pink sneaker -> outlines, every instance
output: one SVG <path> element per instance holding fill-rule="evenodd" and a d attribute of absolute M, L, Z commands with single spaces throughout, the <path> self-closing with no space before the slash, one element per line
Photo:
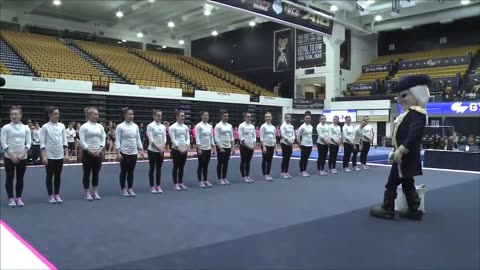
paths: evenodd
<path fill-rule="evenodd" d="M 13 208 L 17 206 L 17 205 L 14 198 L 10 198 L 9 201 L 8 206 Z"/>
<path fill-rule="evenodd" d="M 85 200 L 89 201 L 93 201 L 93 197 L 91 196 L 90 192 L 87 192 L 85 196 Z"/>
<path fill-rule="evenodd" d="M 57 203 L 55 199 L 55 196 L 54 195 L 50 195 L 49 198 L 48 202 L 51 204 L 56 204 Z"/>
<path fill-rule="evenodd" d="M 98 193 L 99 192 L 94 192 L 93 195 L 94 200 L 101 200 L 101 198 Z"/>
<path fill-rule="evenodd" d="M 55 194 L 55 199 L 56 203 L 60 204 L 64 202 L 63 201 L 58 193 L 56 196 Z"/>
<path fill-rule="evenodd" d="M 156 186 L 156 189 L 157 193 L 162 194 L 163 192 L 163 191 L 160 186 Z"/>
<path fill-rule="evenodd" d="M 15 202 L 18 207 L 24 207 L 24 204 L 21 198 L 17 198 L 16 197 Z"/>

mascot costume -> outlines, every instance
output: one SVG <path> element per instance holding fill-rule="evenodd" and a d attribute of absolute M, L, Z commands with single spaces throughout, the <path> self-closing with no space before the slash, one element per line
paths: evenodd
<path fill-rule="evenodd" d="M 398 185 L 402 183 L 402 188 L 408 207 L 408 211 L 400 212 L 400 216 L 410 219 L 419 220 L 422 218 L 423 212 L 418 210 L 421 201 L 414 184 L 414 176 L 422 175 L 421 154 L 421 141 L 427 120 L 426 105 L 430 97 L 429 88 L 431 84 L 431 79 L 425 75 L 412 75 L 401 78 L 399 81 L 392 89 L 392 93 L 398 93 L 397 102 L 402 106 L 402 113 L 395 119 L 392 138 L 392 144 L 394 147 L 394 152 L 390 153 L 389 159 L 392 163 L 391 169 L 385 189 L 383 204 L 370 210 L 370 214 L 375 217 L 387 219 L 393 219 L 395 216 L 394 208 Z"/>

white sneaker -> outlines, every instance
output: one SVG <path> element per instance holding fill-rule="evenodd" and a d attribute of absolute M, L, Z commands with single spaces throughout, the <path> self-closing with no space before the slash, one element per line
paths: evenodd
<path fill-rule="evenodd" d="M 136 197 L 136 195 L 133 190 L 134 189 L 129 189 L 128 192 L 130 197 Z"/>
<path fill-rule="evenodd" d="M 338 171 L 335 169 L 331 169 L 330 173 L 333 174 L 338 174 Z"/>
<path fill-rule="evenodd" d="M 303 171 L 301 174 L 302 177 L 310 177 L 310 173 L 309 175 L 306 171 Z"/>
<path fill-rule="evenodd" d="M 323 171 L 320 171 L 320 175 L 323 176 L 328 176 L 329 175 L 325 170 L 321 170 Z"/>
<path fill-rule="evenodd" d="M 293 177 L 288 173 L 286 173 L 287 179 L 291 179 Z"/>
<path fill-rule="evenodd" d="M 225 178 L 225 179 L 222 180 L 228 185 L 232 184 Z"/>
<path fill-rule="evenodd" d="M 162 194 L 163 192 L 163 191 L 160 186 L 157 186 L 156 189 L 158 194 Z"/>
<path fill-rule="evenodd" d="M 281 179 L 288 179 L 288 177 L 286 173 L 282 173 L 280 176 Z"/>
<path fill-rule="evenodd" d="M 371 170 L 369 169 L 371 168 L 366 165 L 364 165 L 364 169 L 367 170 Z"/>
<path fill-rule="evenodd" d="M 55 199 L 57 204 L 59 204 L 63 203 L 63 201 L 58 193 L 56 196 L 55 194 Z"/>
<path fill-rule="evenodd" d="M 14 198 L 10 198 L 9 201 L 8 206 L 13 208 L 16 207 L 17 207 L 17 205 Z"/>
<path fill-rule="evenodd" d="M 344 171 L 348 173 L 352 172 L 352 170 L 351 169 L 347 167 L 348 168 L 344 168 Z"/>
<path fill-rule="evenodd" d="M 89 201 L 93 201 L 93 198 L 91 194 L 89 193 L 91 192 L 87 192 L 85 196 L 85 200 Z"/>
<path fill-rule="evenodd" d="M 17 198 L 16 197 L 15 202 L 18 207 L 24 207 L 25 206 L 21 198 Z"/>
<path fill-rule="evenodd" d="M 220 185 L 227 185 L 227 183 L 222 179 L 220 179 L 219 182 Z"/>
<path fill-rule="evenodd" d="M 206 188 L 206 184 L 205 186 L 204 182 L 200 182 L 199 185 L 199 187 L 204 188 Z"/>
<path fill-rule="evenodd" d="M 179 184 L 180 188 L 183 190 L 188 190 L 187 186 L 186 186 L 182 183 L 183 184 Z"/>
<path fill-rule="evenodd" d="M 352 168 L 354 169 L 352 170 L 356 171 L 360 171 L 362 170 L 358 167 L 356 166 Z"/>
<path fill-rule="evenodd" d="M 250 179 L 249 181 L 248 177 L 244 177 L 242 181 L 245 183 L 250 183 Z"/>
<path fill-rule="evenodd" d="M 48 203 L 49 202 L 51 204 L 56 204 L 57 203 L 54 196 L 52 195 L 50 196 L 49 197 Z"/>
<path fill-rule="evenodd" d="M 182 188 L 178 185 L 180 184 L 176 184 L 174 188 L 174 190 L 178 191 L 182 191 Z"/>
<path fill-rule="evenodd" d="M 249 176 L 247 176 L 247 177 L 250 182 L 250 183 L 254 183 L 255 181 Z"/>
<path fill-rule="evenodd" d="M 208 188 L 212 188 L 214 186 L 208 181 L 203 182 L 205 183 L 205 184 Z"/>
<path fill-rule="evenodd" d="M 155 187 L 151 187 L 150 190 L 152 194 L 157 194 L 158 193 L 156 188 Z"/>
<path fill-rule="evenodd" d="M 94 192 L 93 195 L 94 200 L 101 200 L 101 198 L 98 193 L 99 192 Z"/>
<path fill-rule="evenodd" d="M 265 175 L 264 177 L 265 181 L 271 181 L 268 175 Z"/>
<path fill-rule="evenodd" d="M 126 190 L 128 189 L 123 189 L 122 191 L 122 195 L 126 197 L 129 197 L 130 195 L 128 191 Z"/>

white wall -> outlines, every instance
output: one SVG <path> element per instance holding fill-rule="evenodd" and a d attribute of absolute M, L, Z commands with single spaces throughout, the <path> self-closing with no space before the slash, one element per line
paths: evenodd
<path fill-rule="evenodd" d="M 354 82 L 360 75 L 362 71 L 362 65 L 368 64 L 377 57 L 377 35 L 357 36 L 352 34 L 351 39 L 351 70 L 342 70 L 341 81 L 341 87 L 342 91 L 346 89 L 347 84 Z"/>

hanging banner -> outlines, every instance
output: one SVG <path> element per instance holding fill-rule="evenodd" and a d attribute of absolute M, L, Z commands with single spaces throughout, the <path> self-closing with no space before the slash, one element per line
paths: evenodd
<path fill-rule="evenodd" d="M 470 63 L 470 56 L 459 56 L 455 57 L 439 58 L 420 60 L 412 61 L 404 61 L 400 62 L 399 68 L 400 70 L 411 69 L 427 68 L 434 67 L 448 66 L 461 65 L 469 65 Z"/>
<path fill-rule="evenodd" d="M 291 29 L 283 29 L 285 30 L 275 31 L 274 34 L 274 45 L 273 52 L 274 50 L 273 59 L 273 67 L 274 72 L 284 72 L 289 70 L 293 68 L 293 62 L 292 64 L 293 54 L 293 46 L 294 46 L 291 35 Z"/>
<path fill-rule="evenodd" d="M 354 92 L 363 91 L 371 91 L 371 92 L 376 90 L 376 83 L 372 82 L 373 83 L 352 83 L 347 85 L 347 90 L 354 91 Z"/>
<path fill-rule="evenodd" d="M 400 13 L 400 0 L 392 0 L 392 11 L 398 14 Z"/>
<path fill-rule="evenodd" d="M 296 30 L 296 68 L 309 68 L 314 67 L 325 66 L 326 63 L 325 50 L 326 47 L 323 41 L 323 36 L 319 34 L 305 31 L 301 30 Z"/>
<path fill-rule="evenodd" d="M 362 73 L 377 72 L 386 72 L 390 71 L 391 65 L 389 64 L 374 64 L 370 65 L 362 65 Z"/>
<path fill-rule="evenodd" d="M 286 3 L 281 0 L 208 0 L 210 3 L 232 8 L 253 14 L 257 16 L 266 18 L 273 21 L 307 31 L 320 33 L 328 35 L 332 35 L 333 27 L 333 21 L 316 13 L 311 13 L 290 4 Z M 311 9 L 322 13 L 326 15 L 334 17 L 334 15 L 318 8 L 296 0 L 289 0 L 289 2 L 299 5 L 307 7 Z"/>

